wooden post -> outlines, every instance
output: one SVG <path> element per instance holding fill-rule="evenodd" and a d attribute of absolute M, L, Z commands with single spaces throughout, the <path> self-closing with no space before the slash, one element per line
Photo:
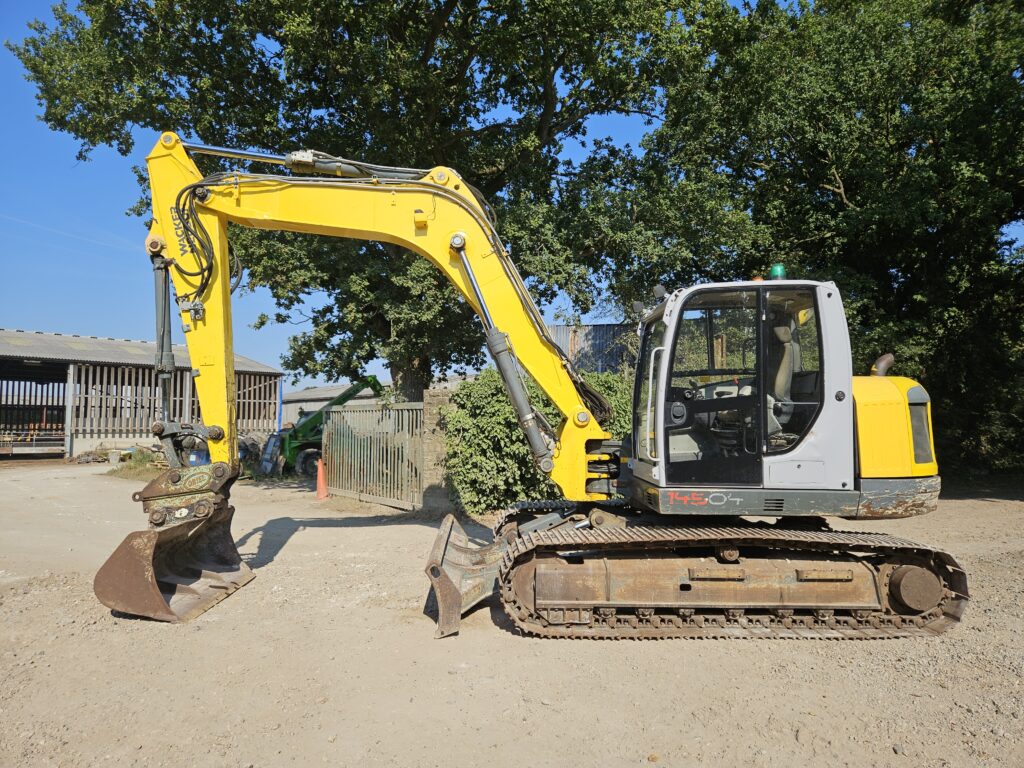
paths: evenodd
<path fill-rule="evenodd" d="M 65 447 L 65 457 L 70 459 L 73 455 L 73 434 L 75 426 L 75 415 L 77 402 L 76 395 L 76 377 L 77 367 L 74 363 L 68 365 L 68 371 L 65 388 L 65 414 L 64 425 L 65 435 L 64 439 Z"/>

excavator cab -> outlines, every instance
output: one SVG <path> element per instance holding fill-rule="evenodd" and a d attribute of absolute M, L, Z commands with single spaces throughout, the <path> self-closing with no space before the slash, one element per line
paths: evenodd
<path fill-rule="evenodd" d="M 803 281 L 752 282 L 709 285 L 676 291 L 643 322 L 635 392 L 630 496 L 637 505 L 650 511 L 679 514 L 704 512 L 693 507 L 721 506 L 728 514 L 764 514 L 764 489 L 796 487 L 854 495 L 853 402 L 849 394 L 851 378 L 849 344 L 841 302 L 834 284 Z M 710 493 L 717 502 L 728 495 L 729 503 L 711 506 L 705 501 Z M 827 430 L 813 428 L 819 421 L 829 425 Z M 826 381 L 834 391 L 826 398 Z"/>

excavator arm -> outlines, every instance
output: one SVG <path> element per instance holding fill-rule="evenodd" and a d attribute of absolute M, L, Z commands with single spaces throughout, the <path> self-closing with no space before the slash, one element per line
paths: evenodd
<path fill-rule="evenodd" d="M 446 276 L 480 317 L 489 350 L 502 377 L 537 464 L 571 501 L 598 501 L 611 495 L 609 435 L 599 424 L 610 414 L 606 401 L 589 388 L 547 333 L 543 319 L 495 230 L 485 203 L 455 171 L 442 167 L 424 170 L 372 166 L 308 151 L 274 157 L 186 144 L 172 132 L 163 134 L 147 158 L 154 217 L 146 247 L 157 271 L 166 270 L 173 283 L 205 426 L 176 424 L 167 412 L 153 427 L 172 457 L 181 441 L 205 439 L 212 459 L 210 467 L 173 467 L 135 496 L 149 516 L 150 530 L 130 535 L 96 575 L 96 593 L 105 605 L 125 612 L 178 622 L 199 614 L 252 578 L 231 540 L 228 493 L 238 470 L 230 294 L 235 267 L 228 245 L 228 224 L 396 244 L 429 260 Z M 294 175 L 229 172 L 203 176 L 189 154 L 200 152 L 286 166 Z M 558 409 L 562 423 L 549 426 L 528 401 L 519 368 L 529 374 Z"/>
<path fill-rule="evenodd" d="M 171 271 L 190 354 L 198 363 L 196 386 L 207 425 L 222 426 L 224 437 L 209 443 L 213 460 L 233 462 L 234 431 L 229 259 L 227 223 L 268 230 L 281 230 L 388 243 L 404 248 L 433 262 L 481 317 L 490 350 L 503 377 L 537 461 L 570 501 L 606 498 L 608 493 L 587 490 L 588 469 L 590 445 L 595 448 L 608 437 L 594 412 L 607 407 L 585 384 L 547 333 L 544 322 L 473 189 L 451 169 L 439 167 L 425 172 L 421 178 L 388 177 L 386 169 L 353 178 L 222 173 L 203 178 L 178 136 L 166 132 L 147 159 L 155 215 L 150 237 L 175 264 Z M 515 361 L 535 380 L 561 413 L 562 421 L 550 435 L 526 399 Z M 305 163 L 292 160 L 290 164 L 302 168 Z"/>

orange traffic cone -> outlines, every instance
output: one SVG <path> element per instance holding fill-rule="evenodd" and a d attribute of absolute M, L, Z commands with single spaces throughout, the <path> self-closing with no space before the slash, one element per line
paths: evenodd
<path fill-rule="evenodd" d="M 319 458 L 317 462 L 317 471 L 316 486 L 317 500 L 324 500 L 328 498 L 325 470 L 323 459 Z"/>

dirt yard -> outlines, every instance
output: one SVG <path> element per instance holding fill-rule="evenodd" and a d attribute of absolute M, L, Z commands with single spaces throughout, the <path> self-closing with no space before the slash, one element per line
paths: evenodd
<path fill-rule="evenodd" d="M 970 573 L 973 600 L 962 625 L 940 639 L 863 642 L 761 641 L 566 642 L 528 639 L 513 634 L 497 605 L 487 605 L 464 619 L 461 636 L 438 642 L 422 609 L 427 582 L 422 571 L 438 520 L 315 501 L 307 488 L 239 486 L 233 494 L 240 550 L 259 577 L 193 623 L 178 626 L 113 617 L 91 594 L 92 573 L 127 532 L 143 525 L 140 507 L 129 499 L 138 484 L 104 475 L 106 465 L 0 464 L 0 765 L 5 766 L 502 766 L 1024 766 L 1024 505 L 1013 491 L 944 500 L 938 513 L 924 518 L 867 526 L 950 549 Z"/>

